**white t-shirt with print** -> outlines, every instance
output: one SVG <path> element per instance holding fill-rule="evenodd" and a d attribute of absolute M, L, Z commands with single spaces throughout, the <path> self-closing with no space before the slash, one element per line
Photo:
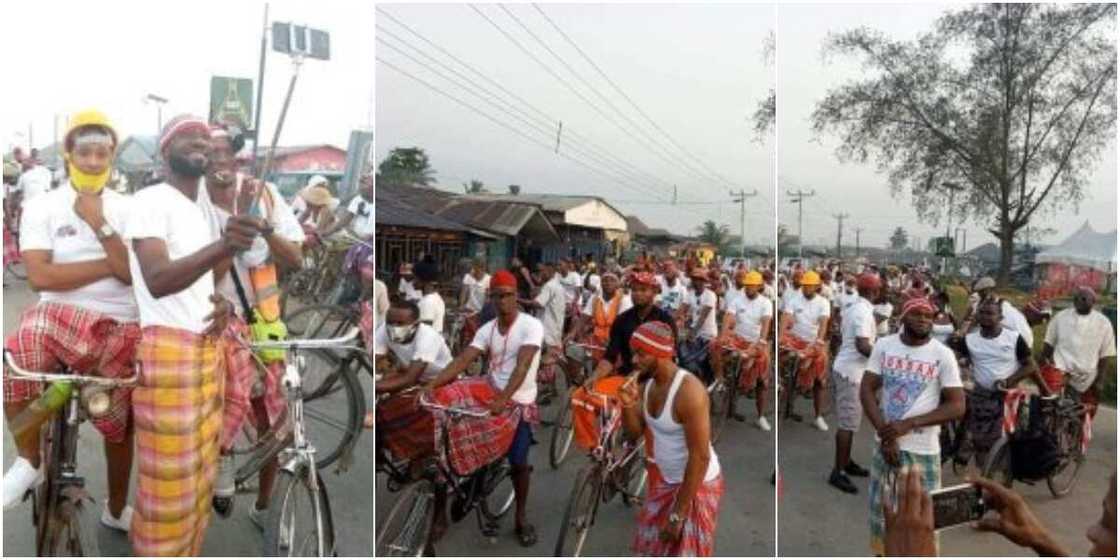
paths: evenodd
<path fill-rule="evenodd" d="M 829 301 L 817 294 L 810 300 L 805 298 L 804 294 L 799 291 L 787 301 L 787 305 L 783 311 L 792 315 L 794 320 L 791 333 L 803 341 L 812 342 L 816 341 L 819 335 L 820 319 L 830 317 L 831 307 Z"/>
<path fill-rule="evenodd" d="M 45 193 L 33 200 L 24 202 L 20 227 L 20 246 L 22 251 L 42 250 L 51 252 L 51 263 L 64 264 L 104 259 L 107 255 L 95 232 L 73 209 L 78 194 L 67 184 L 59 188 Z M 73 305 L 103 313 L 120 322 L 136 322 L 140 318 L 132 287 L 111 276 L 76 289 L 63 292 L 40 291 L 40 301 Z M 133 210 L 131 198 L 108 189 L 103 189 L 101 196 L 104 217 L 110 227 L 122 235 Z"/>
<path fill-rule="evenodd" d="M 674 311 L 678 310 L 685 302 L 688 291 L 687 287 L 678 278 L 674 286 L 670 286 L 663 277 L 659 277 L 659 281 L 661 285 L 661 291 L 659 296 L 659 302 L 662 307 Z"/>
<path fill-rule="evenodd" d="M 560 346 L 562 341 L 564 324 L 567 308 L 566 291 L 558 273 L 541 287 L 535 301 L 543 307 L 540 320 L 543 330 L 544 343 L 550 346 Z"/>
<path fill-rule="evenodd" d="M 437 291 L 429 294 L 423 295 L 418 303 L 420 314 L 420 320 L 423 322 L 430 322 L 435 331 L 440 334 L 441 338 L 444 331 L 444 319 L 446 311 L 446 307 L 442 297 Z"/>
<path fill-rule="evenodd" d="M 125 229 L 124 237 L 132 241 L 157 237 L 165 242 L 170 260 L 175 261 L 195 253 L 218 239 L 213 235 L 202 210 L 197 203 L 166 182 L 143 189 L 133 196 L 134 212 Z M 185 290 L 156 299 L 152 296 L 146 284 L 134 251 L 130 245 L 130 268 L 134 292 L 139 309 L 141 327 L 164 326 L 201 334 L 207 327 L 205 317 L 212 313 L 214 305 L 209 298 L 215 293 L 213 271 L 207 271 Z"/>
<path fill-rule="evenodd" d="M 857 338 L 867 338 L 870 344 L 874 345 L 876 341 L 877 327 L 873 314 L 872 304 L 862 297 L 856 296 L 855 301 L 849 304 L 842 314 L 841 327 L 842 341 L 833 364 L 833 369 L 847 380 L 858 384 L 867 368 L 867 358 L 860 353 L 856 345 Z"/>
<path fill-rule="evenodd" d="M 375 228 L 374 219 L 373 204 L 359 195 L 355 195 L 351 200 L 347 208 L 348 212 L 355 215 L 349 226 L 360 238 L 372 238 Z"/>
<path fill-rule="evenodd" d="M 740 294 L 730 301 L 727 308 L 727 312 L 733 314 L 735 321 L 734 333 L 751 342 L 755 342 L 760 339 L 763 318 L 773 317 L 773 307 L 771 301 L 760 294 L 751 299 L 744 294 Z"/>
<path fill-rule="evenodd" d="M 718 326 L 716 320 L 716 316 L 718 313 L 718 299 L 716 295 L 712 290 L 705 288 L 703 292 L 698 296 L 694 291 L 688 291 L 685 302 L 689 307 L 690 321 L 693 326 L 699 321 L 703 307 L 709 307 L 710 311 L 699 329 L 697 333 L 701 338 L 712 340 L 718 336 Z"/>
<path fill-rule="evenodd" d="M 468 295 L 465 305 L 466 309 L 475 312 L 481 311 L 486 302 L 487 294 L 489 290 L 491 278 L 489 274 L 484 273 L 482 279 L 476 279 L 473 274 L 469 273 L 463 277 L 462 284 L 467 289 Z"/>
<path fill-rule="evenodd" d="M 881 376 L 880 405 L 885 422 L 893 422 L 929 413 L 940 405 L 941 389 L 962 387 L 959 370 L 955 356 L 949 348 L 933 339 L 918 347 L 907 346 L 900 339 L 900 335 L 892 335 L 877 341 L 868 360 L 867 370 Z M 923 455 L 940 455 L 939 426 L 929 426 L 916 429 L 898 439 L 900 450 Z"/>
<path fill-rule="evenodd" d="M 1100 359 L 1116 355 L 1115 333 L 1107 317 L 1096 309 L 1085 315 L 1079 315 L 1074 307 L 1057 313 L 1048 325 L 1044 340 L 1054 348 L 1053 360 L 1056 367 L 1068 374 L 1070 385 L 1076 390 L 1084 392 L 1092 385 L 1098 375 L 1097 366 Z"/>
<path fill-rule="evenodd" d="M 498 327 L 500 318 L 496 318 L 483 325 L 477 332 L 471 345 L 487 354 L 488 364 L 488 373 L 499 390 L 503 390 L 509 383 L 516 368 L 518 353 L 523 346 L 535 346 L 537 350 L 527 372 L 523 383 L 512 395 L 511 400 L 517 403 L 527 405 L 535 402 L 537 394 L 537 384 L 536 379 L 544 336 L 544 328 L 541 321 L 525 313 L 520 313 L 504 336 Z"/>
<path fill-rule="evenodd" d="M 397 360 L 407 368 L 415 361 L 421 361 L 427 365 L 421 375 L 420 382 L 425 382 L 435 378 L 453 359 L 449 348 L 440 333 L 427 324 L 420 323 L 412 341 L 406 345 L 393 342 L 388 337 L 387 326 L 383 324 L 376 330 L 374 351 L 375 355 L 385 355 L 391 351 Z"/>

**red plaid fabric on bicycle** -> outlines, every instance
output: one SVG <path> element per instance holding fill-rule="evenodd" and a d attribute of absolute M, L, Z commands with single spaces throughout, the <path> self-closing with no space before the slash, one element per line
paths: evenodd
<path fill-rule="evenodd" d="M 432 413 L 418 405 L 416 394 L 411 392 L 393 396 L 379 402 L 376 409 L 376 432 L 379 445 L 385 446 L 396 460 L 411 460 L 432 455 L 435 448 L 433 435 L 435 431 L 435 422 Z"/>
<path fill-rule="evenodd" d="M 1018 424 L 1018 416 L 1020 404 L 1030 398 L 1026 390 L 1016 388 L 1012 388 L 1005 391 L 1003 406 L 1003 411 L 1002 428 L 1004 433 L 1010 434 L 1015 432 Z"/>
<path fill-rule="evenodd" d="M 248 343 L 251 337 L 249 327 L 241 317 L 232 316 L 219 346 L 225 366 L 224 404 L 222 423 L 221 449 L 229 449 L 241 428 L 251 408 L 251 392 L 262 366 L 254 357 Z M 287 408 L 280 384 L 280 379 L 284 370 L 284 363 L 278 362 L 267 365 L 261 378 L 264 391 L 262 395 L 264 408 L 268 416 L 267 422 L 270 427 L 281 418 Z"/>
<path fill-rule="evenodd" d="M 5 342 L 5 348 L 10 351 L 16 364 L 23 369 L 44 373 L 61 372 L 65 366 L 77 374 L 123 379 L 133 376 L 136 347 L 141 335 L 138 323 L 121 323 L 102 313 L 72 305 L 48 302 L 35 305 L 23 312 L 16 330 Z M 109 442 L 123 442 L 130 418 L 132 388 L 116 388 L 112 391 L 110 409 L 104 416 L 91 421 Z M 4 402 L 18 402 L 36 398 L 43 391 L 43 383 L 19 380 L 5 376 L 3 383 Z"/>
<path fill-rule="evenodd" d="M 551 384 L 555 381 L 563 359 L 563 352 L 560 346 L 556 346 L 546 345 L 544 353 L 541 358 L 537 375 L 537 383 L 546 385 Z"/>
<path fill-rule="evenodd" d="M 676 557 L 712 556 L 721 500 L 724 490 L 724 478 L 720 476 L 714 480 L 702 483 L 689 507 L 682 531 L 681 539 L 676 542 L 661 541 L 660 532 L 672 511 L 680 485 L 661 482 L 648 488 L 647 495 L 638 516 L 638 527 L 632 545 L 632 551 L 637 556 Z"/>
<path fill-rule="evenodd" d="M 826 379 L 829 359 L 827 347 L 818 341 L 810 342 L 804 341 L 791 333 L 787 332 L 780 337 L 780 347 L 784 350 L 791 350 L 800 354 L 800 365 L 797 377 L 797 389 L 807 391 L 811 389 L 815 381 Z"/>
<path fill-rule="evenodd" d="M 730 346 L 743 354 L 740 362 L 739 391 L 745 393 L 753 390 L 760 383 L 764 388 L 770 386 L 770 349 L 771 343 L 765 340 L 751 342 L 735 334 L 730 334 L 729 336 L 715 339 L 712 343 L 710 349 L 712 353 L 725 351 L 722 346 Z"/>
<path fill-rule="evenodd" d="M 446 412 L 433 411 L 435 442 L 447 442 L 447 448 L 440 460 L 446 460 L 451 470 L 461 476 L 465 476 L 499 459 L 507 453 L 513 441 L 518 423 L 522 421 L 533 423 L 539 422 L 539 414 L 536 405 L 523 406 L 512 403 L 503 413 L 483 418 L 459 417 L 452 420 Z M 487 406 L 499 393 L 490 381 L 489 376 L 459 380 L 435 390 L 432 401 L 445 406 L 481 410 L 485 410 Z"/>

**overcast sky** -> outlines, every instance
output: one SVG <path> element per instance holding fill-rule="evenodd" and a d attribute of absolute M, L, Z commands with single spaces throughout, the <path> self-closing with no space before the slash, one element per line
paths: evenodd
<path fill-rule="evenodd" d="M 63 134 L 65 115 L 91 106 L 105 110 L 121 134 L 156 134 L 157 108 L 141 101 L 149 92 L 170 99 L 163 111 L 164 122 L 182 111 L 208 117 L 210 76 L 215 75 L 257 79 L 264 1 L 122 2 L 45 1 L 4 3 L 0 50 L 13 56 L 5 57 L 4 103 L 0 104 L 0 145 L 5 151 L 15 144 L 26 146 L 29 122 L 37 148 L 53 142 L 55 114 L 59 114 L 58 135 Z M 279 145 L 330 143 L 345 149 L 351 129 L 369 127 L 372 116 L 373 62 L 372 3 L 341 1 L 300 2 L 286 0 L 270 2 L 270 20 L 301 23 L 330 32 L 332 61 L 308 60 L 303 64 Z M 270 52 L 267 58 L 262 126 L 266 140 L 270 141 L 291 74 L 291 63 L 286 55 Z"/>
<path fill-rule="evenodd" d="M 763 195 L 749 200 L 747 240 L 769 243 L 773 236 L 772 144 L 755 142 L 749 117 L 773 83 L 773 69 L 765 64 L 762 54 L 764 36 L 773 28 L 774 8 L 766 5 L 541 5 L 541 9 L 624 92 L 673 140 L 666 139 L 598 74 L 531 4 L 509 5 L 507 9 L 595 89 L 588 89 L 498 5 L 479 5 L 480 10 L 586 98 L 582 100 L 467 5 L 378 5 L 381 9 L 542 111 L 543 118 L 528 108 L 524 120 L 551 119 L 538 130 L 472 95 L 473 85 L 412 50 L 414 45 L 504 98 L 508 97 L 380 13 L 376 17 L 381 39 L 414 57 L 416 62 L 378 41 L 377 56 L 531 137 L 531 141 L 382 64 L 377 64 L 376 127 L 377 158 L 381 159 L 394 147 L 422 146 L 429 155 L 440 187 L 461 190 L 461 183 L 478 178 L 492 190 L 505 192 L 509 184 L 518 184 L 527 193 L 597 194 L 627 213 L 636 213 L 650 226 L 688 234 L 707 218 L 726 224 L 739 233 L 739 206 L 730 203 L 728 184 Z M 595 156 L 611 159 L 604 151 L 641 171 L 642 179 L 631 169 L 623 180 L 605 178 L 561 156 L 567 155 L 595 166 Z M 674 184 L 678 185 L 678 205 L 649 203 L 656 200 L 670 201 Z M 555 154 L 556 120 L 563 121 L 559 155 Z M 618 116 L 598 95 L 607 98 L 625 117 Z M 442 79 L 417 61 L 448 77 Z M 572 151 L 585 146 L 593 155 Z M 609 174 L 622 169 L 614 163 Z"/>
<path fill-rule="evenodd" d="M 921 237 L 923 246 L 931 236 L 944 235 L 944 221 L 937 228 L 917 223 L 908 195 L 895 199 L 890 198 L 886 177 L 876 173 L 874 164 L 841 164 L 834 155 L 838 140 L 831 136 L 814 137 L 809 120 L 815 103 L 824 97 L 829 89 L 859 77 L 860 68 L 852 59 L 835 57 L 827 64 L 821 56 L 823 42 L 829 32 L 839 32 L 865 25 L 881 30 L 896 39 L 911 39 L 929 28 L 947 6 L 926 4 L 888 5 L 783 5 L 778 8 L 777 47 L 779 191 L 816 189 L 817 197 L 807 199 L 804 208 L 805 242 L 834 244 L 838 225 L 832 214 L 846 212 L 852 216 L 845 223 L 844 242 L 854 244 L 855 227 L 862 227 L 861 243 L 867 246 L 885 247 L 894 228 L 901 225 L 914 237 Z M 1043 242 L 1058 243 L 1088 220 L 1096 230 L 1105 231 L 1116 228 L 1117 158 L 1114 144 L 1108 148 L 1090 181 L 1085 199 L 1077 210 L 1070 208 L 1055 216 L 1046 218 L 1042 226 L 1055 228 L 1058 233 Z M 779 221 L 790 224 L 794 233 L 797 227 L 797 207 L 784 196 L 779 201 Z M 976 224 L 967 224 L 967 248 L 996 239 Z"/>

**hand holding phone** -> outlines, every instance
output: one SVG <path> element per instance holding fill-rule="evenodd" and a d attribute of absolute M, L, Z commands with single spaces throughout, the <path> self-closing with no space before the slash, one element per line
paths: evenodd
<path fill-rule="evenodd" d="M 963 484 L 939 489 L 930 493 L 934 516 L 934 529 L 938 530 L 976 521 L 982 518 L 987 509 L 985 501 L 980 487 L 970 483 Z"/>

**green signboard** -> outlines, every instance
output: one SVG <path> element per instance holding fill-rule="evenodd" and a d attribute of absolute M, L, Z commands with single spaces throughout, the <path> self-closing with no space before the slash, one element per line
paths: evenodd
<path fill-rule="evenodd" d="M 247 132 L 252 128 L 253 95 L 253 83 L 251 79 L 212 76 L 210 87 L 210 111 L 209 118 L 211 122 L 232 124 Z"/>

